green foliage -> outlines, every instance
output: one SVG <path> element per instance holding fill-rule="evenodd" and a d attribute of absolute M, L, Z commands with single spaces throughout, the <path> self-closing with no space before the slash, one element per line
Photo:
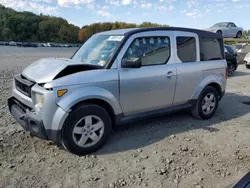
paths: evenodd
<path fill-rule="evenodd" d="M 99 32 L 111 30 L 116 29 L 133 28 L 140 27 L 140 28 L 147 27 L 153 27 L 168 26 L 166 25 L 162 25 L 149 22 L 144 22 L 138 25 L 132 23 L 118 22 L 110 23 L 112 22 L 96 23 L 80 28 L 68 23 L 66 19 L 50 16 L 46 16 L 42 14 L 38 15 L 30 12 L 18 12 L 12 9 L 0 5 L 0 41 L 24 41 L 47 42 L 57 42 L 76 43 L 80 41 L 84 42 L 94 34 Z"/>
<path fill-rule="evenodd" d="M 246 37 L 250 36 L 250 30 L 247 31 L 246 29 L 244 32 L 243 30 L 243 34 L 242 37 L 244 38 L 248 38 Z"/>
<path fill-rule="evenodd" d="M 80 28 L 68 23 L 65 19 L 41 15 L 43 14 L 37 15 L 27 11 L 22 12 L 18 12 L 0 5 L 0 40 L 11 41 L 9 40 L 18 41 L 29 41 L 52 42 L 62 42 L 73 43 L 78 42 L 78 33 Z"/>
<path fill-rule="evenodd" d="M 233 45 L 241 43 L 249 43 L 250 41 L 249 39 L 239 38 L 241 39 L 233 38 L 226 38 L 225 40 L 224 38 L 224 43 L 228 45 Z"/>
<path fill-rule="evenodd" d="M 134 28 L 144 28 L 155 27 L 159 27 L 163 26 L 167 27 L 169 25 L 162 25 L 149 22 L 144 22 L 141 24 L 137 25 L 137 24 L 121 22 L 115 22 L 113 23 L 109 22 L 105 22 L 103 23 L 95 23 L 88 26 L 85 26 L 80 29 L 79 34 L 79 41 L 84 42 L 94 34 L 99 32 L 111 30 L 117 29 Z"/>

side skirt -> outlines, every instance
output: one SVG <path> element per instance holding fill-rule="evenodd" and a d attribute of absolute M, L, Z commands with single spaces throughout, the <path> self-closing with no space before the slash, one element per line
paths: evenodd
<path fill-rule="evenodd" d="M 146 112 L 144 112 L 127 116 L 124 116 L 123 112 L 122 114 L 120 114 L 116 115 L 116 125 L 122 125 L 130 122 L 137 121 L 142 119 L 146 119 L 160 116 L 173 113 L 178 111 L 190 109 L 196 104 L 197 100 L 192 100 L 184 104 L 180 105 L 173 106 L 166 108 L 152 111 Z"/>

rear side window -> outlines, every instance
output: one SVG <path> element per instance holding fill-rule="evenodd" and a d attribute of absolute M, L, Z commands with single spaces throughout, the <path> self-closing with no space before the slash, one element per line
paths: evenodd
<path fill-rule="evenodd" d="M 196 41 L 194 37 L 185 37 L 181 36 L 176 38 L 177 46 L 177 54 L 179 58 L 183 63 L 192 62 L 196 62 L 197 58 L 197 56 Z"/>
<path fill-rule="evenodd" d="M 200 43 L 200 51 L 201 61 L 217 60 L 225 58 L 224 57 L 224 52 L 223 43 L 222 39 L 210 38 L 201 38 Z"/>
<path fill-rule="evenodd" d="M 169 37 L 164 37 L 160 36 L 158 37 L 147 37 L 139 38 L 135 39 L 129 47 L 124 56 L 123 59 L 140 58 L 141 58 L 142 66 L 155 65 L 166 64 L 168 61 L 170 57 L 170 41 Z"/>
<path fill-rule="evenodd" d="M 230 22 L 229 27 L 235 27 L 237 26 L 233 23 L 231 23 Z"/>

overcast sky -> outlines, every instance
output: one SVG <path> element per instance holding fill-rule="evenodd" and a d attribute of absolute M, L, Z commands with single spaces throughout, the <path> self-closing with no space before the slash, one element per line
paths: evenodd
<path fill-rule="evenodd" d="M 81 27 L 84 25 L 90 24 L 96 22 L 103 22 L 110 21 L 108 22 L 121 21 L 135 23 L 139 23 L 146 21 L 174 26 L 198 28 L 200 29 L 207 28 L 217 22 L 228 21 L 234 22 L 245 29 L 250 29 L 250 0 L 0 0 L 0 4 L 7 6 L 19 11 L 23 11 L 24 10 L 36 13 L 40 13 L 63 17 L 70 22 Z"/>

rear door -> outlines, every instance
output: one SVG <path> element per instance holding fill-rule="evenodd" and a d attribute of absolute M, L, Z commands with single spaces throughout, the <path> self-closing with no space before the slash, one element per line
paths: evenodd
<path fill-rule="evenodd" d="M 238 29 L 234 23 L 229 23 L 229 29 L 230 37 L 233 37 L 231 38 L 236 37 L 238 30 Z"/>
<path fill-rule="evenodd" d="M 177 74 L 176 89 L 174 100 L 174 105 L 184 104 L 188 102 L 195 90 L 199 84 L 200 80 L 201 80 L 203 67 L 200 61 L 199 39 L 197 34 L 189 32 L 174 31 L 174 38 L 175 44 L 174 48 L 176 49 L 175 56 L 175 61 L 177 70 Z"/>
<path fill-rule="evenodd" d="M 176 80 L 176 69 L 172 55 L 173 51 L 171 47 L 173 46 L 173 38 L 172 31 L 153 31 L 149 32 L 143 32 L 132 35 L 127 41 L 123 47 L 117 58 L 118 63 L 120 82 L 120 103 L 124 114 L 127 115 L 133 114 L 141 112 L 146 112 L 171 106 L 173 102 Z M 136 58 L 141 58 L 142 67 L 138 68 L 122 68 L 121 64 L 123 59 Z"/>

